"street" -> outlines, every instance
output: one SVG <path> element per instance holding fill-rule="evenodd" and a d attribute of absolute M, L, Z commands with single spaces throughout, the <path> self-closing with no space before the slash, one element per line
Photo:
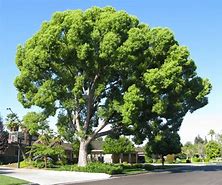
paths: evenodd
<path fill-rule="evenodd" d="M 209 166 L 190 166 L 180 167 L 175 169 L 171 169 L 163 172 L 158 172 L 136 175 L 128 176 L 114 177 L 108 180 L 97 181 L 84 183 L 78 183 L 73 185 L 222 185 L 222 166 L 216 165 L 211 165 Z"/>

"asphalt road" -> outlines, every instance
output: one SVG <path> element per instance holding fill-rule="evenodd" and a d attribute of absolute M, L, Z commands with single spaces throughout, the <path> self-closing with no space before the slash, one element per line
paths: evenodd
<path fill-rule="evenodd" d="M 152 173 L 144 174 L 129 176 L 114 177 L 108 180 L 97 181 L 84 183 L 77 183 L 72 185 L 222 185 L 222 166 L 217 165 L 213 165 L 211 166 L 191 166 L 181 167 L 162 172 L 156 172 Z"/>

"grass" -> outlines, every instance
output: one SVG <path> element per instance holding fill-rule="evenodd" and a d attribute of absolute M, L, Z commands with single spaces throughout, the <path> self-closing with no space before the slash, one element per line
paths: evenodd
<path fill-rule="evenodd" d="M 147 172 L 146 170 L 139 168 L 133 168 L 131 169 L 125 169 L 121 172 L 124 174 L 129 175 L 142 173 Z"/>
<path fill-rule="evenodd" d="M 27 181 L 15 178 L 2 175 L 0 175 L 0 185 L 24 185 L 30 183 Z"/>

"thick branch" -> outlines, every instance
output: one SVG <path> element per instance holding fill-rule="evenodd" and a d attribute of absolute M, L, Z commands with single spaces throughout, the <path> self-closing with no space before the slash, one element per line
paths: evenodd
<path fill-rule="evenodd" d="M 100 132 L 94 137 L 97 138 L 111 134 L 118 130 L 122 128 L 122 126 L 117 126 L 119 127 L 113 128 L 112 129 L 102 132 Z"/>
<path fill-rule="evenodd" d="M 93 95 L 94 97 L 95 84 L 98 78 L 98 75 L 95 75 L 95 76 L 92 83 L 90 84 L 90 88 L 89 86 L 87 97 L 88 96 L 87 112 L 87 117 L 85 122 L 84 125 L 85 132 L 87 133 L 89 126 L 89 124 L 94 112 L 94 108 L 93 104 L 94 106 L 93 98 L 94 100 Z"/>
<path fill-rule="evenodd" d="M 114 132 L 114 129 L 112 129 L 102 132 L 99 133 L 94 137 L 97 138 L 111 134 Z"/>
<path fill-rule="evenodd" d="M 109 122 L 104 121 L 93 133 L 88 139 L 87 142 L 90 143 L 97 135 L 108 123 Z"/>
<path fill-rule="evenodd" d="M 81 131 L 80 124 L 80 119 L 78 111 L 75 111 L 73 121 L 74 126 L 75 125 L 78 132 Z"/>

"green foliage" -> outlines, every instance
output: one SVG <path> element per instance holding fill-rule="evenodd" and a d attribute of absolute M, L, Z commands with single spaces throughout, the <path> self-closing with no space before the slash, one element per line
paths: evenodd
<path fill-rule="evenodd" d="M 6 124 L 7 128 L 11 131 L 18 131 L 18 130 L 20 126 L 20 122 L 18 117 L 17 114 L 13 113 L 9 113 L 6 117 Z"/>
<path fill-rule="evenodd" d="M 127 138 L 123 136 L 122 136 L 117 139 L 112 138 L 110 137 L 106 137 L 104 141 L 103 148 L 103 149 L 105 153 L 114 154 L 128 153 L 136 151 L 135 150 L 135 148 L 132 142 Z"/>
<path fill-rule="evenodd" d="M 202 159 L 198 157 L 193 157 L 192 160 L 192 162 L 202 162 Z"/>
<path fill-rule="evenodd" d="M 94 163 L 90 163 L 86 166 L 84 167 L 80 167 L 76 165 L 65 165 L 61 166 L 56 170 L 67 171 L 74 171 L 87 172 L 102 173 L 106 173 L 111 175 L 116 174 L 120 174 L 125 173 L 129 174 L 130 173 L 141 172 L 139 173 L 146 171 L 151 171 L 155 169 L 156 168 L 152 165 L 146 164 L 115 164 L 101 163 L 98 162 Z"/>
<path fill-rule="evenodd" d="M 62 166 L 61 165 L 60 170 L 75 171 L 86 172 L 103 173 L 106 173 L 111 175 L 115 174 L 119 174 L 122 173 L 123 169 L 122 166 L 115 165 L 113 164 L 102 163 L 96 162 L 98 163 L 90 163 L 86 166 L 85 167 L 81 167 L 76 165 L 68 166 Z"/>
<path fill-rule="evenodd" d="M 148 155 L 145 155 L 145 162 L 148 163 L 153 163 L 153 160 L 151 156 L 147 156 L 150 154 L 146 154 Z"/>
<path fill-rule="evenodd" d="M 5 151 L 8 146 L 8 132 L 4 130 L 4 127 L 2 118 L 0 116 L 0 153 Z"/>
<path fill-rule="evenodd" d="M 25 168 L 32 167 L 33 166 L 32 161 L 28 160 L 24 160 L 20 162 L 20 166 L 21 168 Z"/>
<path fill-rule="evenodd" d="M 217 157 L 220 157 L 221 155 L 221 148 L 220 144 L 215 141 L 211 141 L 207 143 L 206 146 L 206 154 L 208 158 L 213 159 Z"/>
<path fill-rule="evenodd" d="M 101 135 L 98 120 L 104 125 L 110 125 L 110 132 L 114 131 L 117 135 L 126 134 L 135 136 L 134 141 L 141 144 L 146 138 L 150 139 L 151 133 L 166 127 L 178 132 L 183 119 L 187 112 L 192 112 L 208 104 L 207 96 L 211 89 L 211 85 L 207 79 L 203 79 L 197 76 L 195 62 L 190 58 L 188 48 L 179 45 L 171 31 L 166 28 L 151 28 L 147 25 L 140 23 L 136 17 L 129 15 L 123 11 L 117 11 L 111 7 L 100 8 L 94 7 L 85 11 L 77 10 L 70 10 L 62 12 L 56 12 L 49 21 L 43 23 L 39 31 L 23 45 L 18 47 L 16 57 L 16 63 L 20 72 L 14 83 L 18 91 L 18 99 L 24 107 L 39 106 L 47 116 L 54 115 L 58 109 L 63 111 L 66 118 L 61 122 L 67 125 L 59 130 L 65 134 L 64 130 L 67 130 L 68 135 L 63 137 L 68 138 L 73 131 L 80 141 L 87 143 Z M 155 121 L 156 125 L 152 126 Z"/>
<path fill-rule="evenodd" d="M 64 150 L 60 143 L 61 143 L 61 141 L 59 137 L 54 137 L 53 135 L 45 133 L 46 134 L 41 135 L 36 142 L 32 145 L 31 150 L 32 151 L 28 151 L 34 156 L 34 159 L 36 159 L 36 165 L 39 167 L 41 167 L 43 163 L 45 165 L 43 165 L 46 169 L 49 162 L 51 160 L 55 160 L 55 161 L 59 160 L 63 161 L 66 158 Z"/>
<path fill-rule="evenodd" d="M 123 167 L 123 169 L 141 169 L 145 170 L 150 171 L 155 169 L 153 165 L 147 164 L 139 164 L 141 163 L 133 164 L 123 164 L 125 163 L 119 165 Z"/>
<path fill-rule="evenodd" d="M 23 122 L 22 126 L 27 129 L 30 135 L 36 135 L 38 132 L 42 130 L 43 131 L 47 129 L 49 129 L 49 127 L 48 123 L 45 119 L 44 115 L 40 113 L 32 112 L 28 112 L 23 118 Z"/>
<path fill-rule="evenodd" d="M 187 158 L 187 159 L 193 157 L 194 153 L 195 155 L 195 150 L 194 146 L 191 142 L 187 142 L 182 148 L 182 153 L 186 154 Z"/>
<path fill-rule="evenodd" d="M 180 152 L 181 152 L 181 147 L 180 138 L 178 134 L 176 133 L 170 132 L 167 130 L 162 132 L 161 132 L 156 135 L 153 140 L 150 140 L 147 144 L 145 148 L 146 154 L 148 156 L 152 156 L 149 154 L 155 154 L 165 156 L 169 154 L 176 154 Z"/>
<path fill-rule="evenodd" d="M 69 118 L 65 113 L 64 111 L 63 111 L 58 114 L 58 119 L 56 124 L 58 132 L 66 141 L 73 143 L 77 140 L 74 133 L 75 133 L 75 130 L 72 125 L 72 121 Z"/>

